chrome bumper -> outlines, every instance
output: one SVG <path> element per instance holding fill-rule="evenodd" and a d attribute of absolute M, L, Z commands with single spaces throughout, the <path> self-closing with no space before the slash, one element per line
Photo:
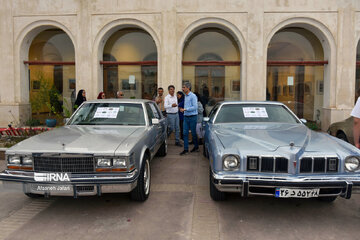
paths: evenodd
<path fill-rule="evenodd" d="M 17 171 L 12 171 L 6 170 L 0 173 L 0 180 L 2 180 L 4 188 L 9 189 L 21 189 L 24 193 L 44 195 L 47 196 L 74 196 L 72 197 L 85 196 L 101 195 L 104 193 L 125 193 L 130 192 L 137 186 L 137 170 L 129 173 L 109 174 L 71 174 L 70 181 L 64 182 L 57 182 L 35 181 L 33 172 Z"/>
<path fill-rule="evenodd" d="M 275 196 L 275 191 L 277 187 L 292 188 L 299 188 L 304 189 L 319 188 L 320 192 L 319 197 L 340 196 L 349 199 L 352 194 L 360 194 L 360 176 L 356 177 L 343 175 L 339 176 L 315 177 L 291 177 L 287 176 L 282 178 L 278 177 L 248 176 L 245 175 L 236 177 L 218 174 L 212 172 L 212 182 L 217 189 L 222 192 L 235 192 L 239 193 L 243 196 L 259 195 L 264 196 Z"/>

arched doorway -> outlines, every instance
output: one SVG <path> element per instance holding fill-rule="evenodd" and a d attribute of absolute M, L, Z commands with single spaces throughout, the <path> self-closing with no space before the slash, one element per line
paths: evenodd
<path fill-rule="evenodd" d="M 102 61 L 104 77 L 103 88 L 107 98 L 116 98 L 116 92 L 120 90 L 123 91 L 125 98 L 139 98 L 152 99 L 156 93 L 157 83 L 157 48 L 150 34 L 139 28 L 125 28 L 117 31 L 112 34 L 107 41 L 104 47 L 103 54 L 103 61 Z"/>
<path fill-rule="evenodd" d="M 190 82 L 193 88 L 192 91 L 197 92 L 200 96 L 200 100 L 205 107 L 207 114 L 214 105 L 216 102 L 226 100 L 240 100 L 240 51 L 236 39 L 229 33 L 221 28 L 211 27 L 198 30 L 191 35 L 186 41 L 184 45 L 183 52 L 182 70 L 183 82 Z"/>
<path fill-rule="evenodd" d="M 33 39 L 28 52 L 28 60 L 23 63 L 28 64 L 29 78 L 29 94 L 33 117 L 43 120 L 51 111 L 60 114 L 65 110 L 66 114 L 70 114 L 72 111 L 76 96 L 75 61 L 75 55 L 74 46 L 68 35 L 62 30 L 58 28 L 51 28 L 41 32 Z M 45 91 L 48 96 L 50 105 L 48 104 L 44 104 Z"/>
<path fill-rule="evenodd" d="M 324 53 L 322 45 L 318 38 L 311 32 L 303 28 L 297 27 L 289 27 L 280 30 L 273 36 L 268 46 L 267 77 L 267 87 L 266 92 L 267 100 L 278 101 L 283 103 L 289 107 L 298 117 L 307 119 L 308 121 L 316 123 L 320 125 L 323 103 L 324 85 L 324 65 L 328 63 L 324 59 Z"/>

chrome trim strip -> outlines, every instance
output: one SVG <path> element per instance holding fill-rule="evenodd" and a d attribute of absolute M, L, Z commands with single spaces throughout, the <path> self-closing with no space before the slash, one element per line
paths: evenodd
<path fill-rule="evenodd" d="M 91 174 L 91 177 L 78 177 L 77 178 L 75 174 L 72 174 L 70 178 L 70 183 L 71 181 L 84 180 L 91 180 L 89 181 L 97 180 L 101 181 L 102 180 L 108 180 L 127 179 L 131 179 L 135 177 L 137 172 L 137 169 L 133 171 L 132 172 L 120 175 L 115 175 L 107 176 L 101 175 Z M 15 173 L 14 175 L 13 171 L 7 173 L 5 172 L 0 173 L 0 177 L 14 177 L 21 178 L 20 181 L 22 179 L 27 180 L 34 180 L 34 172 L 22 172 L 20 171 Z M 86 174 L 82 174 L 80 175 L 84 175 Z"/>
<path fill-rule="evenodd" d="M 240 174 L 236 176 L 232 175 L 227 175 L 217 174 L 213 172 L 212 171 L 213 178 L 219 180 L 238 180 L 247 181 L 251 180 L 268 181 L 290 182 L 307 182 L 314 181 L 321 182 L 330 181 L 337 182 L 352 181 L 356 181 L 354 182 L 360 181 L 360 174 L 355 174 L 358 176 L 340 175 L 328 176 L 330 175 L 324 176 L 319 175 L 303 176 L 294 176 L 272 177 L 268 177 L 261 175 L 256 175 Z"/>

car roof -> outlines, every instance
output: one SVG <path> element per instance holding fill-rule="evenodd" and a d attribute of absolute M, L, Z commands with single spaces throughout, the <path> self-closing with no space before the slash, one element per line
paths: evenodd
<path fill-rule="evenodd" d="M 224 101 L 220 102 L 221 105 L 228 104 L 260 104 L 277 105 L 284 105 L 283 103 L 274 101 Z"/>
<path fill-rule="evenodd" d="M 140 103 L 153 102 L 152 100 L 144 99 L 118 99 L 114 98 L 112 99 L 99 99 L 86 101 L 86 103 Z"/>

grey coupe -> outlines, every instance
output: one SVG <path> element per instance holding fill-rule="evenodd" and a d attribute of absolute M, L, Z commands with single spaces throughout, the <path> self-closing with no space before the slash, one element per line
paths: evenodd
<path fill-rule="evenodd" d="M 208 118 L 204 118 L 205 137 L 204 154 L 210 161 L 210 194 L 213 200 L 224 200 L 227 192 L 234 192 L 246 196 L 258 195 L 282 198 L 316 198 L 326 201 L 333 201 L 339 196 L 349 199 L 353 193 L 360 193 L 360 151 L 353 146 L 328 134 L 310 130 L 304 124 L 305 120 L 301 120 L 282 103 L 274 102 L 222 102 L 214 106 Z"/>
<path fill-rule="evenodd" d="M 161 156 L 165 156 L 167 152 L 166 131 L 166 120 L 163 116 L 154 102 L 147 100 L 132 100 L 109 99 L 103 100 L 87 101 L 81 105 L 69 120 L 66 125 L 30 138 L 19 143 L 6 151 L 7 169 L 0 173 L 0 179 L 6 183 L 20 183 L 25 194 L 31 197 L 42 195 L 78 196 L 99 195 L 106 193 L 115 193 L 130 192 L 132 200 L 144 201 L 148 198 L 150 191 L 150 181 L 151 177 L 150 162 L 157 152 Z"/>

